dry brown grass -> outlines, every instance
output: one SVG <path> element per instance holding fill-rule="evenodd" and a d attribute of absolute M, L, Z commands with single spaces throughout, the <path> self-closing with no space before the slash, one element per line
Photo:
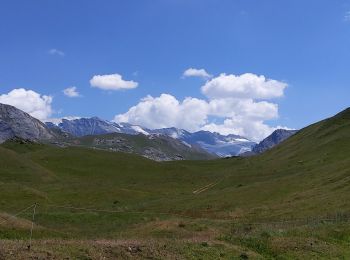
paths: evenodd
<path fill-rule="evenodd" d="M 31 226 L 31 221 L 21 218 L 17 217 L 13 217 L 12 215 L 5 213 L 0 213 L 0 226 L 4 226 L 8 227 L 21 229 L 25 229 L 29 230 Z"/>
<path fill-rule="evenodd" d="M 180 253 L 184 244 L 179 241 L 175 242 L 170 240 L 166 241 L 154 240 L 99 240 L 93 241 L 71 240 L 67 241 L 57 240 L 34 240 L 30 251 L 28 250 L 26 241 L 4 240 L 0 241 L 0 259 L 18 260 L 31 259 L 183 259 L 187 258 Z"/>

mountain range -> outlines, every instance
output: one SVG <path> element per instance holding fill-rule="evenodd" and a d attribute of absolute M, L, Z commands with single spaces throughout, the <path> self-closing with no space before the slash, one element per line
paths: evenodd
<path fill-rule="evenodd" d="M 184 143 L 185 145 L 199 147 L 211 154 L 220 157 L 225 157 L 236 156 L 240 154 L 251 150 L 256 143 L 246 138 L 236 135 L 222 135 L 218 133 L 214 133 L 207 131 L 200 131 L 192 133 L 182 129 L 174 128 L 150 129 L 139 126 L 126 123 L 117 123 L 104 120 L 97 117 L 90 118 L 83 118 L 70 120 L 64 119 L 59 124 L 46 123 L 49 128 L 57 128 L 76 137 L 80 137 L 90 135 L 96 135 L 112 133 L 120 133 L 134 135 L 140 134 L 147 135 L 162 135 L 177 139 Z"/>
<path fill-rule="evenodd" d="M 218 157 L 207 152 L 199 146 L 192 146 L 185 143 L 180 140 L 164 135 L 146 133 L 139 127 L 126 124 L 119 125 L 95 118 L 74 120 L 63 120 L 59 126 L 49 123 L 45 124 L 26 113 L 10 105 L 0 104 L 0 144 L 11 139 L 17 140 L 18 139 L 26 141 L 35 142 L 50 143 L 61 147 L 74 146 L 79 146 L 117 152 L 133 153 L 157 161 L 162 161 L 200 159 L 212 159 Z"/>
<path fill-rule="evenodd" d="M 26 113 L 12 106 L 0 104 L 0 143 L 9 139 L 18 138 L 35 141 L 53 142 L 62 146 L 75 145 L 80 145 L 100 149 L 138 154 L 153 160 L 162 161 L 189 159 L 210 159 L 220 157 L 228 157 L 242 155 L 252 155 L 261 153 L 269 149 L 283 141 L 296 132 L 288 130 L 277 130 L 268 137 L 258 144 L 246 138 L 236 135 L 223 135 L 206 131 L 191 132 L 173 127 L 172 128 L 150 129 L 139 126 L 126 123 L 116 123 L 101 119 L 97 117 L 73 119 L 63 119 L 58 123 L 46 122 L 45 124 Z"/>

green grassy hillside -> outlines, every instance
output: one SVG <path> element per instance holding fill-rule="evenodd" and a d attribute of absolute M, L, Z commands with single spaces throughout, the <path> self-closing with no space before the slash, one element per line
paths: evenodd
<path fill-rule="evenodd" d="M 307 127 L 273 149 L 257 157 L 224 159 L 207 161 L 183 161 L 159 163 L 135 155 L 74 147 L 60 148 L 46 145 L 12 142 L 5 143 L 0 148 L 0 239 L 0 247 L 6 256 L 15 249 L 14 258 L 51 254 L 59 258 L 66 256 L 77 258 L 98 258 L 102 256 L 112 258 L 133 257 L 215 259 L 220 258 L 278 258 L 282 259 L 335 258 L 350 258 L 350 227 L 348 223 L 350 208 L 350 109 L 332 118 Z M 16 218 L 9 217 L 35 202 L 39 203 L 35 223 L 33 249 L 30 253 L 23 249 L 29 234 L 31 209 Z"/>

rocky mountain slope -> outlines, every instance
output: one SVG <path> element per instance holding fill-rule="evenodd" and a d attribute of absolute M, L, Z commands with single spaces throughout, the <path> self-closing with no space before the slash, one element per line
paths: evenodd
<path fill-rule="evenodd" d="M 26 139 L 34 141 L 43 140 L 52 140 L 57 136 L 47 126 L 40 121 L 34 118 L 28 114 L 10 105 L 0 104 L 0 143 L 1 143 L 9 139 L 16 138 Z"/>
<path fill-rule="evenodd" d="M 262 153 L 266 151 L 279 144 L 298 132 L 297 130 L 291 130 L 280 129 L 276 130 L 269 136 L 263 140 L 258 144 L 253 147 L 252 152 L 256 154 Z"/>
<path fill-rule="evenodd" d="M 48 127 L 53 128 L 58 128 L 65 132 L 70 134 L 73 136 L 79 137 L 89 135 L 95 135 L 111 133 L 137 134 L 141 133 L 148 134 L 141 127 L 135 126 L 125 123 L 119 124 L 101 119 L 97 117 L 93 117 L 91 118 L 82 118 L 70 120 L 66 119 L 62 119 L 62 121 L 57 124 L 54 124 L 50 122 L 46 123 Z"/>
<path fill-rule="evenodd" d="M 116 133 L 102 135 L 86 136 L 78 138 L 73 141 L 74 145 L 75 145 L 117 152 L 121 152 L 137 154 L 152 160 L 159 161 L 188 160 L 209 159 L 213 159 L 217 157 L 210 154 L 199 147 L 191 146 L 188 145 L 179 140 L 163 135 L 154 135 L 156 134 L 145 135 L 141 134 L 135 135 Z"/>

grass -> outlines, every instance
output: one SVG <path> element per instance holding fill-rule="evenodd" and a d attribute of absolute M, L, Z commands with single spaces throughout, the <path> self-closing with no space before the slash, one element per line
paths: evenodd
<path fill-rule="evenodd" d="M 236 158 L 205 161 L 183 161 L 159 163 L 135 155 L 74 147 L 62 148 L 48 145 L 8 142 L 0 146 L 0 221 L 34 203 L 39 203 L 35 223 L 34 238 L 36 251 L 28 252 L 21 250 L 28 239 L 28 222 L 31 218 L 30 211 L 0 225 L 1 252 L 11 259 L 10 248 L 18 248 L 13 258 L 27 258 L 29 253 L 39 255 L 48 253 L 59 258 L 64 255 L 74 258 L 98 258 L 102 255 L 107 257 L 137 257 L 206 259 L 231 258 L 303 259 L 308 258 L 350 258 L 350 229 L 348 214 L 350 210 L 350 110 L 304 129 L 277 147 L 259 156 L 248 158 Z M 141 251 L 130 252 L 128 248 L 133 242 L 142 247 Z M 197 191 L 209 186 L 205 191 L 193 194 Z M 74 209 L 68 207 L 84 208 Z"/>

